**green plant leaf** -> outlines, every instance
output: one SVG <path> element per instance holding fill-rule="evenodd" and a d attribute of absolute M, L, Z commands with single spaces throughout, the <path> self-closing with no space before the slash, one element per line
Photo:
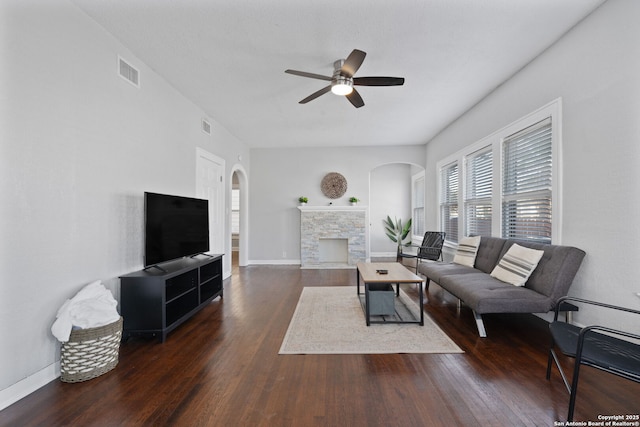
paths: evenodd
<path fill-rule="evenodd" d="M 411 229 L 412 220 L 410 219 L 403 225 L 402 219 L 395 218 L 395 221 L 391 220 L 389 215 L 383 222 L 383 223 L 387 237 L 399 246 L 403 246 L 410 245 L 412 242 L 405 242 L 405 240 L 410 233 Z"/>

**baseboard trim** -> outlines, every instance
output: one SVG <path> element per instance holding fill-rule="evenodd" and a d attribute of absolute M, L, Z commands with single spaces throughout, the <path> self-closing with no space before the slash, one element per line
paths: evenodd
<path fill-rule="evenodd" d="M 4 409 L 37 390 L 60 376 L 60 362 L 58 361 L 12 385 L 7 388 L 0 391 L 0 411 Z"/>
<path fill-rule="evenodd" d="M 248 264 L 251 265 L 300 265 L 301 261 L 300 260 L 288 259 L 283 259 L 279 260 L 249 260 Z"/>
<path fill-rule="evenodd" d="M 396 257 L 398 253 L 394 252 L 372 252 L 371 254 L 371 258 L 383 258 Z"/>

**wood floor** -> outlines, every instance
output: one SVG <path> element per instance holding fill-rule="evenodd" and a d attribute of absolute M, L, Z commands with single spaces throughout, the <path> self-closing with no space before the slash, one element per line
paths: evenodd
<path fill-rule="evenodd" d="M 111 372 L 85 383 L 66 384 L 56 380 L 20 401 L 0 412 L 0 426 L 445 426 L 553 426 L 555 421 L 566 420 L 568 395 L 555 369 L 550 382 L 545 377 L 549 338 L 545 322 L 531 315 L 486 315 L 487 338 L 479 338 L 470 311 L 464 307 L 457 313 L 455 301 L 434 284 L 430 287 L 424 310 L 466 352 L 462 354 L 323 355 L 277 355 L 303 286 L 355 286 L 355 270 L 302 270 L 295 266 L 252 266 L 234 269 L 232 279 L 226 281 L 224 298 L 215 300 L 197 315 L 170 334 L 163 345 L 152 339 L 132 338 L 121 346 L 119 365 Z M 598 420 L 599 415 L 638 414 L 640 407 L 640 385 L 586 367 L 582 373 L 575 420 Z"/>

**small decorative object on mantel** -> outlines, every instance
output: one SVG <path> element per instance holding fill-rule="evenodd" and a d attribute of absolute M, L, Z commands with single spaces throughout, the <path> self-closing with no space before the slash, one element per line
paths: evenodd
<path fill-rule="evenodd" d="M 298 200 L 301 206 L 303 206 L 307 204 L 308 200 L 308 198 L 304 196 L 300 196 Z"/>
<path fill-rule="evenodd" d="M 349 200 L 353 206 L 357 205 L 357 204 L 359 201 L 360 200 L 355 197 L 350 197 Z"/>
<path fill-rule="evenodd" d="M 322 179 L 321 184 L 321 189 L 323 194 L 327 197 L 331 199 L 336 199 L 342 197 L 346 193 L 347 187 L 347 182 L 344 176 L 339 173 L 335 172 L 330 172 Z"/>

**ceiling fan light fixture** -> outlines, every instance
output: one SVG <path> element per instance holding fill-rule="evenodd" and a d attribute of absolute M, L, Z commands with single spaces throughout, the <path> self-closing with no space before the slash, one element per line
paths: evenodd
<path fill-rule="evenodd" d="M 346 95 L 350 94 L 353 90 L 353 83 L 352 79 L 343 76 L 339 76 L 333 80 L 331 86 L 331 90 L 334 94 L 339 95 Z"/>
<path fill-rule="evenodd" d="M 286 73 L 309 78 L 330 81 L 330 85 L 325 86 L 300 101 L 299 104 L 305 104 L 329 92 L 330 91 L 336 95 L 345 96 L 348 101 L 356 108 L 364 107 L 364 102 L 358 91 L 354 89 L 353 85 L 362 86 L 400 86 L 404 84 L 404 78 L 400 77 L 354 77 L 365 59 L 366 52 L 354 48 L 346 59 L 340 59 L 334 62 L 334 71 L 331 77 L 323 75 L 289 69 L 285 70 Z"/>

